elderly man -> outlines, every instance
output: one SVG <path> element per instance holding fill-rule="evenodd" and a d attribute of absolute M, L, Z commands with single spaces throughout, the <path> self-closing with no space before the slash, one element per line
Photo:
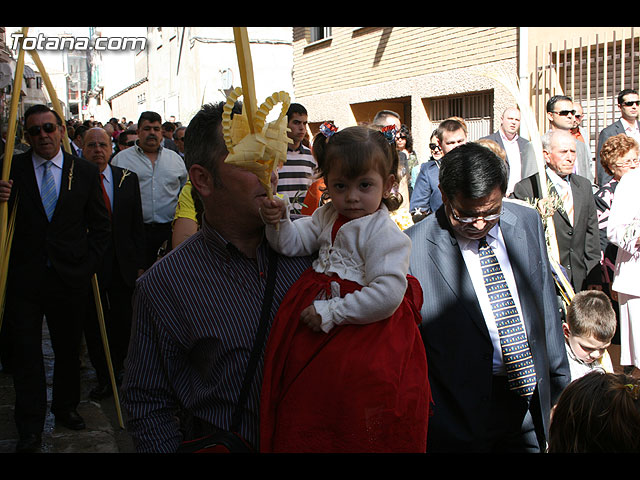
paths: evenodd
<path fill-rule="evenodd" d="M 275 282 L 272 306 L 267 308 L 269 325 L 288 289 L 311 263 L 311 258 L 277 256 L 265 240 L 263 223 L 258 209 L 266 192 L 254 174 L 224 161 L 228 154 L 222 134 L 221 122 L 224 103 L 203 106 L 186 128 L 186 159 L 192 184 L 203 202 L 204 214 L 201 229 L 186 240 L 169 255 L 149 269 L 138 281 L 135 294 L 134 323 L 123 388 L 123 403 L 128 413 L 128 428 L 139 452 L 175 452 L 183 440 L 230 427 L 259 321 L 268 278 Z M 258 448 L 258 419 L 262 364 L 261 355 L 241 417 L 239 432 L 254 448 Z"/>
<path fill-rule="evenodd" d="M 111 149 L 111 141 L 106 131 L 102 128 L 92 128 L 86 132 L 84 140 L 84 157 L 96 165 L 100 172 L 105 203 L 110 213 L 112 235 L 108 248 L 101 260 L 97 274 L 108 337 L 111 359 L 118 383 L 122 378 L 131 327 L 132 310 L 131 301 L 136 279 L 141 272 L 144 259 L 144 231 L 138 176 L 132 172 L 125 173 L 123 169 L 109 164 Z M 111 394 L 112 390 L 99 327 L 93 295 L 91 294 L 85 324 L 85 337 L 91 362 L 96 371 L 98 385 L 90 391 L 90 397 L 94 400 L 99 400 Z"/>
<path fill-rule="evenodd" d="M 539 452 L 544 450 L 549 426 L 550 410 L 569 380 L 569 371 L 558 313 L 553 279 L 547 255 L 544 231 L 539 215 L 534 209 L 503 198 L 507 185 L 507 164 L 488 149 L 473 142 L 455 148 L 443 157 L 440 172 L 440 187 L 444 203 L 436 212 L 406 231 L 413 243 L 409 272 L 419 280 L 425 293 L 422 309 L 422 334 L 429 366 L 429 375 L 434 401 L 434 415 L 430 418 L 427 452 Z"/>
<path fill-rule="evenodd" d="M 20 439 L 15 450 L 22 452 L 33 452 L 39 450 L 47 407 L 47 386 L 42 351 L 42 321 L 46 317 L 55 358 L 51 409 L 58 425 L 77 430 L 85 428 L 85 423 L 76 410 L 80 400 L 80 367 L 79 348 L 91 276 L 95 273 L 109 242 L 110 228 L 108 213 L 103 199 L 97 167 L 86 160 L 64 152 L 61 147 L 62 136 L 66 134 L 64 124 L 55 111 L 44 105 L 34 105 L 25 112 L 25 131 L 32 149 L 13 158 L 10 174 L 11 182 L 0 182 L 0 201 L 5 201 L 10 190 L 9 211 L 17 204 L 17 214 L 10 258 L 3 330 L 3 335 L 9 335 L 15 392 L 15 419 Z"/>
<path fill-rule="evenodd" d="M 519 136 L 521 120 L 521 113 L 519 109 L 515 107 L 509 107 L 502 114 L 500 127 L 497 132 L 483 138 L 495 141 L 505 152 L 507 156 L 507 162 L 509 166 L 509 178 L 506 195 L 511 194 L 516 183 L 522 179 L 534 174 L 537 170 L 535 155 L 531 142 Z"/>
<path fill-rule="evenodd" d="M 113 159 L 111 164 L 136 173 L 139 179 L 142 203 L 143 217 L 145 228 L 145 260 L 143 264 L 144 269 L 149 268 L 157 259 L 159 249 L 164 245 L 170 246 L 172 224 L 180 191 L 188 179 L 188 174 L 183 160 L 177 153 L 161 146 L 163 141 L 161 116 L 154 112 L 143 112 L 139 118 L 137 132 L 139 137 L 135 146 L 119 152 Z"/>
<path fill-rule="evenodd" d="M 561 262 L 575 291 L 592 288 L 600 284 L 600 249 L 597 213 L 590 182 L 583 177 L 573 173 L 576 160 L 576 144 L 580 144 L 568 130 L 558 129 L 547 132 L 542 139 L 543 153 L 547 166 L 544 174 L 542 189 L 551 183 L 550 194 L 559 198 L 562 206 L 553 213 L 553 220 Z M 539 176 L 537 173 L 516 184 L 513 195 L 517 199 L 531 201 L 542 198 Z"/>

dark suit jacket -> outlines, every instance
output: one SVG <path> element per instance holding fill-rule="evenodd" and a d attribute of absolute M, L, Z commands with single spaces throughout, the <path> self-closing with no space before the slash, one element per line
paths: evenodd
<path fill-rule="evenodd" d="M 521 161 L 521 165 L 520 178 L 525 178 L 536 173 L 538 169 L 534 151 L 530 141 L 518 136 L 517 143 L 520 151 Z M 492 140 L 498 143 L 503 150 L 505 149 L 504 144 L 499 131 L 482 138 Z"/>
<path fill-rule="evenodd" d="M 573 227 L 564 212 L 558 210 L 553 214 L 553 219 L 560 257 L 560 262 L 565 269 L 570 280 L 576 292 L 582 290 L 591 284 L 601 284 L 601 277 L 599 265 L 600 257 L 599 231 L 596 208 L 590 181 L 574 173 L 570 178 L 574 207 L 574 222 Z M 527 200 L 540 197 L 538 173 L 516 184 L 513 195 L 516 199 Z"/>
<path fill-rule="evenodd" d="M 425 212 L 437 210 L 442 203 L 441 193 L 439 187 L 439 167 L 435 160 L 429 160 L 421 165 L 419 173 L 416 180 L 410 200 L 410 211 L 414 211 L 416 208 L 420 208 Z"/>
<path fill-rule="evenodd" d="M 134 287 L 138 269 L 142 268 L 144 261 L 144 228 L 139 184 L 137 175 L 133 172 L 129 171 L 123 180 L 124 169 L 111 165 L 113 177 L 113 211 L 111 219 L 112 233 L 110 245 L 103 259 L 98 275 L 101 287 L 109 287 L 112 277 L 112 268 L 116 264 L 127 286 Z"/>
<path fill-rule="evenodd" d="M 451 230 L 442 206 L 437 212 L 405 231 L 412 240 L 412 248 L 409 273 L 418 278 L 424 291 L 424 302 L 421 310 L 422 320 L 421 330 L 428 360 L 430 381 L 434 400 L 434 415 L 430 418 L 427 451 L 475 451 L 482 445 L 487 426 L 492 388 L 492 364 L 493 348 L 474 288 L 456 239 Z M 570 375 L 557 307 L 557 299 L 547 254 L 543 228 L 538 213 L 531 208 L 505 200 L 500 225 L 514 274 L 522 309 L 521 313 L 528 336 L 537 376 L 537 390 L 532 399 L 532 416 L 539 432 L 546 436 L 548 430 L 550 409 L 569 380 Z"/>
<path fill-rule="evenodd" d="M 598 137 L 598 143 L 596 151 L 596 165 L 598 185 L 602 187 L 613 177 L 607 173 L 606 173 L 600 162 L 600 150 L 607 139 L 618 134 L 625 133 L 624 125 L 622 123 L 620 119 L 612 124 L 604 128 L 600 133 Z M 639 128 L 640 126 L 640 121 L 637 121 Z"/>
<path fill-rule="evenodd" d="M 9 267 L 8 287 L 22 288 L 33 285 L 38 279 L 43 279 L 48 260 L 57 272 L 68 289 L 88 289 L 91 276 L 97 271 L 98 264 L 108 245 L 110 233 L 110 224 L 100 185 L 100 179 L 97 167 L 86 160 L 64 153 L 63 169 L 60 192 L 52 220 L 48 221 L 42 203 L 32 162 L 32 150 L 13 157 L 10 175 L 13 183 L 9 205 L 10 214 L 17 199 L 17 214 Z M 69 190 L 69 178 L 72 167 L 72 182 Z"/>

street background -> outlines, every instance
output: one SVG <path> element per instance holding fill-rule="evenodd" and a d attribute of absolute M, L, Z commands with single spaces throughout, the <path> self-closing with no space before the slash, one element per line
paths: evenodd
<path fill-rule="evenodd" d="M 79 431 L 73 431 L 62 426 L 56 427 L 53 414 L 48 411 L 42 438 L 42 453 L 131 453 L 135 451 L 130 437 L 119 425 L 116 409 L 113 396 L 104 399 L 99 403 L 89 399 L 89 392 L 97 383 L 95 372 L 89 361 L 85 348 L 82 356 L 81 379 L 81 402 L 77 410 L 85 421 L 87 428 Z M 18 436 L 13 416 L 15 399 L 12 376 L 3 372 L 0 375 L 0 453 L 14 453 Z M 43 351 L 47 377 L 49 405 L 51 400 L 53 365 L 53 354 L 45 321 L 43 323 Z M 123 419 L 126 423 L 126 414 L 122 411 Z"/>

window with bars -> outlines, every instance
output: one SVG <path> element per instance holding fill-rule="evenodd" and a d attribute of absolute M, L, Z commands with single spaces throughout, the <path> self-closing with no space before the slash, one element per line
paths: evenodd
<path fill-rule="evenodd" d="M 492 118 L 493 114 L 493 91 L 486 91 L 445 97 L 433 98 L 428 101 L 428 115 L 432 123 L 434 129 L 442 121 L 450 117 L 460 117 L 464 119 L 468 129 L 468 139 L 471 141 L 477 140 L 493 132 Z"/>

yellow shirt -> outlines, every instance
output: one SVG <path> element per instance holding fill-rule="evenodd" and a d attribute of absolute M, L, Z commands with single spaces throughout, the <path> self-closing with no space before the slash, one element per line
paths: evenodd
<path fill-rule="evenodd" d="M 188 218 L 192 220 L 197 223 L 196 213 L 195 206 L 192 194 L 192 186 L 189 179 L 180 192 L 174 218 L 174 222 L 178 218 Z"/>

